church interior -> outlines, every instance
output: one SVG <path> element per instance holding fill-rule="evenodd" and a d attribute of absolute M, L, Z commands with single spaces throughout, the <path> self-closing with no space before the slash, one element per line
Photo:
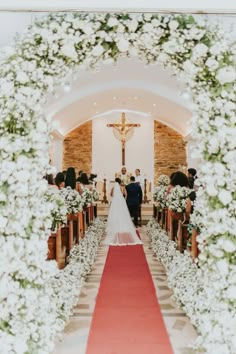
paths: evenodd
<path fill-rule="evenodd" d="M 193 295 L 180 284 L 176 294 L 172 287 L 177 283 L 181 284 L 180 275 L 175 269 L 181 262 L 190 269 L 185 278 L 194 279 L 192 267 L 198 269 L 198 258 L 200 254 L 197 238 L 200 232 L 196 227 L 196 235 L 191 228 L 192 242 L 189 237 L 189 222 L 184 211 L 172 213 L 167 205 L 162 209 L 155 196 L 161 178 L 165 176 L 168 181 L 163 187 L 165 192 L 170 184 L 170 176 L 178 171 L 187 176 L 189 168 L 200 172 L 203 160 L 194 150 L 198 142 L 193 132 L 193 114 L 194 104 L 188 87 L 173 70 L 154 63 L 148 64 L 136 56 L 121 54 L 115 63 L 104 62 L 89 70 L 82 65 L 74 72 L 70 72 L 56 88 L 42 99 L 45 116 L 52 124 L 48 146 L 49 159 L 54 181 L 58 173 L 66 172 L 73 167 L 77 178 L 80 172 L 94 175 L 93 184 L 97 194 L 96 199 L 74 212 L 67 213 L 65 224 L 59 222 L 45 243 L 49 252 L 46 263 L 54 262 L 57 271 L 65 274 L 54 295 L 63 311 L 57 322 L 60 334 L 56 336 L 50 333 L 44 343 L 39 349 L 27 343 L 37 343 L 30 334 L 26 340 L 16 323 L 12 330 L 6 330 L 7 325 L 0 321 L 0 353 L 5 354 L 145 354 L 163 353 L 182 354 L 202 353 L 209 354 L 235 354 L 233 344 L 220 343 L 219 352 L 211 351 L 213 346 L 196 345 L 200 334 L 196 317 L 190 318 L 191 309 L 186 312 L 185 297 Z M 140 183 L 143 195 L 143 201 L 139 210 L 139 223 L 136 234 L 142 241 L 142 246 L 108 247 L 102 243 L 105 232 L 116 177 L 124 178 L 121 171 L 125 166 L 127 175 L 135 177 L 136 169 L 140 171 Z M 49 14 L 47 10 L 35 11 L 0 11 L 0 61 L 13 43 L 16 35 L 24 36 L 24 29 Z M 202 18 L 208 22 L 220 21 L 225 31 L 236 34 L 235 15 L 230 13 L 224 14 L 195 14 L 195 18 Z M 59 290 L 72 282 L 77 283 L 68 305 Z M 4 282 L 4 291 L 0 298 L 0 311 L 7 299 Z M 174 250 L 178 250 L 178 259 L 174 260 Z M 4 338 L 5 329 L 9 336 L 8 343 Z M 71 290 L 67 290 L 65 298 L 69 299 Z M 130 279 L 128 268 L 136 267 L 136 272 L 130 270 Z M 195 301 L 196 309 L 202 299 Z M 81 270 L 82 277 L 75 280 Z M 71 259 L 74 268 L 69 269 Z M 26 247 L 20 252 L 29 252 Z M 11 263 L 14 270 L 14 256 Z M 67 276 L 66 269 L 73 277 Z M 4 225 L 0 214 L 0 224 Z M 47 311 L 42 310 L 42 317 Z M 127 248 L 133 250 L 128 253 Z"/>

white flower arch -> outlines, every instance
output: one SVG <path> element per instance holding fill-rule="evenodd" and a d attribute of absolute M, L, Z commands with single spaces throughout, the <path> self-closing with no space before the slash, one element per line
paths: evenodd
<path fill-rule="evenodd" d="M 56 270 L 55 265 L 45 262 L 50 224 L 49 209 L 43 198 L 47 186 L 41 178 L 48 168 L 48 148 L 51 123 L 43 113 L 43 107 L 47 94 L 53 91 L 53 87 L 79 67 L 91 68 L 102 62 L 112 63 L 121 55 L 136 55 L 143 61 L 172 67 L 176 75 L 184 81 L 191 92 L 196 107 L 192 121 L 195 138 L 198 142 L 195 152 L 203 161 L 200 179 L 204 189 L 199 200 L 198 210 L 204 210 L 203 220 L 204 228 L 199 239 L 202 246 L 200 266 L 205 268 L 208 312 L 200 304 L 193 311 L 199 325 L 199 344 L 209 353 L 236 353 L 235 333 L 236 323 L 236 263 L 235 259 L 236 241 L 236 220 L 235 216 L 236 196 L 236 143 L 235 94 L 236 90 L 235 47 L 230 47 L 222 32 L 216 27 L 209 30 L 204 23 L 200 23 L 190 16 L 139 15 L 121 14 L 73 14 L 50 15 L 35 22 L 1 62 L 0 71 L 0 135 L 0 206 L 1 210 L 0 221 L 1 236 L 0 241 L 1 256 L 0 261 L 0 340 L 2 353 L 47 353 L 52 350 L 55 333 L 60 327 L 60 319 L 56 318 L 55 304 L 50 299 L 52 293 L 49 280 Z"/>

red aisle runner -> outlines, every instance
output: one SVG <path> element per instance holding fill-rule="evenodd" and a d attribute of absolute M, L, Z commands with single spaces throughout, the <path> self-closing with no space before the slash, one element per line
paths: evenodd
<path fill-rule="evenodd" d="M 110 246 L 103 274 L 94 312 L 88 341 L 86 354 L 173 354 L 168 336 L 156 297 L 154 286 L 146 259 L 143 248 L 140 244 L 136 246 Z"/>

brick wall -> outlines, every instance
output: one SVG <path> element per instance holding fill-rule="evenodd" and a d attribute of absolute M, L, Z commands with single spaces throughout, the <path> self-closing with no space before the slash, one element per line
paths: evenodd
<path fill-rule="evenodd" d="M 66 136 L 64 140 L 63 149 L 63 170 L 65 170 L 69 167 L 74 167 L 76 171 L 82 170 L 88 173 L 92 172 L 91 171 L 92 165 L 92 121 L 89 121 L 75 129 Z"/>
<path fill-rule="evenodd" d="M 154 184 L 156 184 L 158 176 L 161 174 L 165 174 L 169 175 L 179 169 L 179 165 L 186 165 L 186 152 L 185 143 L 182 136 L 174 130 L 155 120 L 154 125 L 154 167 L 155 171 L 154 176 Z M 89 121 L 74 130 L 67 135 L 64 141 L 63 168 L 65 170 L 69 167 L 75 167 L 76 171 L 83 170 L 88 173 L 90 173 L 92 166 L 92 121 Z"/>
<path fill-rule="evenodd" d="M 156 183 L 159 175 L 164 174 L 169 175 L 179 169 L 179 165 L 186 165 L 186 144 L 182 136 L 174 130 L 159 122 L 155 120 L 154 125 L 154 167 L 155 171 L 154 178 L 154 186 Z"/>

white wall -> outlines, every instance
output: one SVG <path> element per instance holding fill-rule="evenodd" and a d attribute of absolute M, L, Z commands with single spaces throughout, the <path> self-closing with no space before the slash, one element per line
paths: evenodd
<path fill-rule="evenodd" d="M 105 177 L 109 181 L 114 180 L 115 173 L 121 170 L 122 165 L 121 142 L 113 135 L 113 129 L 106 126 L 109 123 L 114 123 L 120 120 L 121 112 L 113 112 L 108 115 L 104 115 L 93 120 L 92 125 L 93 132 L 92 145 L 93 150 L 92 157 L 92 171 L 98 174 L 98 180 L 101 180 Z M 127 171 L 133 174 L 136 168 L 140 169 L 142 175 L 150 181 L 154 180 L 153 179 L 154 155 L 154 123 L 153 119 L 133 112 L 127 112 L 126 117 L 130 122 L 142 124 L 139 128 L 134 128 L 134 133 L 130 140 L 126 144 L 126 164 Z"/>
<path fill-rule="evenodd" d="M 51 164 L 56 167 L 56 173 L 62 171 L 63 152 L 63 139 L 53 136 L 53 137 L 50 148 L 50 157 L 52 161 L 52 163 Z"/>

